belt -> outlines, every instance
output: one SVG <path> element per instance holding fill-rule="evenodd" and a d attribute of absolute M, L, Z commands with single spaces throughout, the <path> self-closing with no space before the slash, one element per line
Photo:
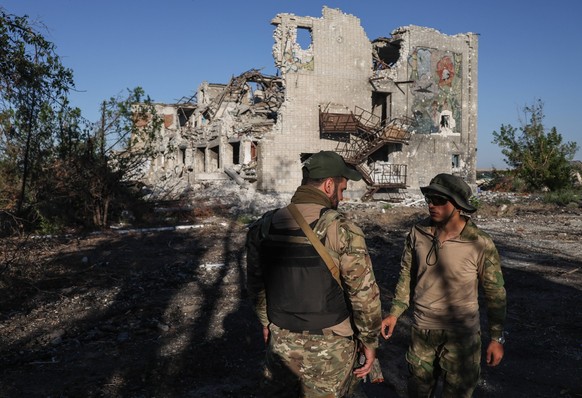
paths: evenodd
<path fill-rule="evenodd" d="M 317 329 L 315 330 L 289 330 L 289 332 L 306 335 L 324 335 L 324 333 L 322 329 Z"/>
<path fill-rule="evenodd" d="M 350 340 L 354 340 L 354 336 L 353 335 L 349 336 L 342 336 L 332 331 L 328 331 L 324 332 L 324 331 L 320 329 L 315 329 L 317 330 L 289 330 L 289 332 L 304 335 L 318 335 L 333 336 L 345 338 Z"/>

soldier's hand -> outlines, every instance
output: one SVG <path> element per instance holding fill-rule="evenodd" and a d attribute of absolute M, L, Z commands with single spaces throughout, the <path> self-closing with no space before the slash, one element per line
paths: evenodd
<path fill-rule="evenodd" d="M 493 367 L 498 365 L 501 361 L 504 355 L 504 348 L 502 344 L 496 341 L 491 341 L 487 349 L 486 356 L 487 365 Z"/>
<path fill-rule="evenodd" d="M 267 326 L 263 326 L 263 336 L 265 344 L 269 343 L 268 342 L 270 331 L 268 327 Z"/>
<path fill-rule="evenodd" d="M 390 315 L 383 319 L 381 329 L 381 333 L 384 338 L 385 339 L 389 339 L 392 335 L 398 318 L 394 315 Z"/>
<path fill-rule="evenodd" d="M 361 351 L 365 356 L 365 363 L 360 367 L 354 370 L 354 375 L 359 378 L 364 378 L 371 370 L 376 356 L 374 348 L 368 348 L 362 345 Z"/>

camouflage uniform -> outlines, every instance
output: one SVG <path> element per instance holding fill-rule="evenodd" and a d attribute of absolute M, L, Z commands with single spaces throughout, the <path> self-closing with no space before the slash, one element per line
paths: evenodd
<path fill-rule="evenodd" d="M 325 239 L 324 243 L 340 271 L 340 275 L 346 299 L 351 309 L 351 318 L 339 325 L 323 329 L 321 335 L 316 334 L 291 332 L 271 323 L 267 315 L 268 304 L 265 291 L 264 272 L 260 265 L 260 244 L 265 237 L 264 224 L 273 214 L 268 214 L 251 226 L 247 238 L 247 288 L 261 324 L 270 328 L 270 337 L 266 359 L 266 372 L 265 395 L 281 397 L 341 397 L 347 385 L 354 382 L 351 377 L 356 355 L 356 340 L 370 348 L 377 348 L 381 321 L 379 292 L 362 230 L 335 210 L 328 210 L 313 228 L 318 238 Z M 323 207 L 315 204 L 304 204 L 297 206 L 309 224 L 316 220 L 308 215 L 318 214 Z M 289 217 L 287 209 L 280 209 L 274 217 Z M 298 228 L 297 223 L 291 222 Z"/>
<path fill-rule="evenodd" d="M 469 219 L 459 237 L 445 242 L 439 247 L 434 248 L 437 243 L 430 219 L 426 219 L 412 228 L 407 238 L 402 258 L 400 275 L 390 313 L 398 318 L 408 307 L 413 293 L 415 304 L 411 344 L 406 356 L 411 374 L 409 390 L 411 396 L 428 396 L 434 388 L 438 374 L 442 373 L 444 380 L 443 397 L 470 397 L 478 381 L 480 372 L 481 344 L 478 299 L 478 281 L 483 288 L 486 303 L 490 338 L 496 339 L 502 336 L 506 310 L 506 295 L 499 256 L 492 239 Z M 427 296 L 427 291 L 432 289 L 432 293 Z"/>

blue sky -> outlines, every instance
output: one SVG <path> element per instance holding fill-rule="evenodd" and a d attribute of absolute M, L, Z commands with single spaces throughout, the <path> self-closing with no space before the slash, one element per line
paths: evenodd
<path fill-rule="evenodd" d="M 323 5 L 357 16 L 369 38 L 388 37 L 395 28 L 412 24 L 434 28 L 446 34 L 473 32 L 479 34 L 478 168 L 505 167 L 500 148 L 492 142 L 492 131 L 498 131 L 502 124 L 521 125 L 522 108 L 540 98 L 544 103 L 546 128 L 556 127 L 566 141 L 573 141 L 582 146 L 581 99 L 576 95 L 582 87 L 582 1 L 570 0 L 542 1 L 538 0 L 472 1 L 462 8 L 463 2 L 362 0 L 270 0 L 226 1 L 176 0 L 159 1 L 141 0 L 3 0 L 1 6 L 9 13 L 28 16 L 47 26 L 41 32 L 55 44 L 64 64 L 74 72 L 77 91 L 72 96 L 72 105 L 81 108 L 84 116 L 93 121 L 97 120 L 100 102 L 140 85 L 154 101 L 171 103 L 194 94 L 200 82 L 227 83 L 230 78 L 253 68 L 261 69 L 264 74 L 275 74 L 271 50 L 273 44 L 271 19 L 278 13 L 293 13 L 300 16 L 320 17 Z M 582 161 L 582 149 L 575 158 Z"/>

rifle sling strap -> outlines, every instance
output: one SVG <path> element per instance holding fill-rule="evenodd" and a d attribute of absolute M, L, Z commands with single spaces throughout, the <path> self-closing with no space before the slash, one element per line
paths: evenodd
<path fill-rule="evenodd" d="M 323 260 L 334 278 L 342 289 L 343 289 L 340 279 L 339 270 L 328 251 L 317 237 L 297 208 L 295 204 L 291 203 L 287 207 L 293 217 Z"/>

